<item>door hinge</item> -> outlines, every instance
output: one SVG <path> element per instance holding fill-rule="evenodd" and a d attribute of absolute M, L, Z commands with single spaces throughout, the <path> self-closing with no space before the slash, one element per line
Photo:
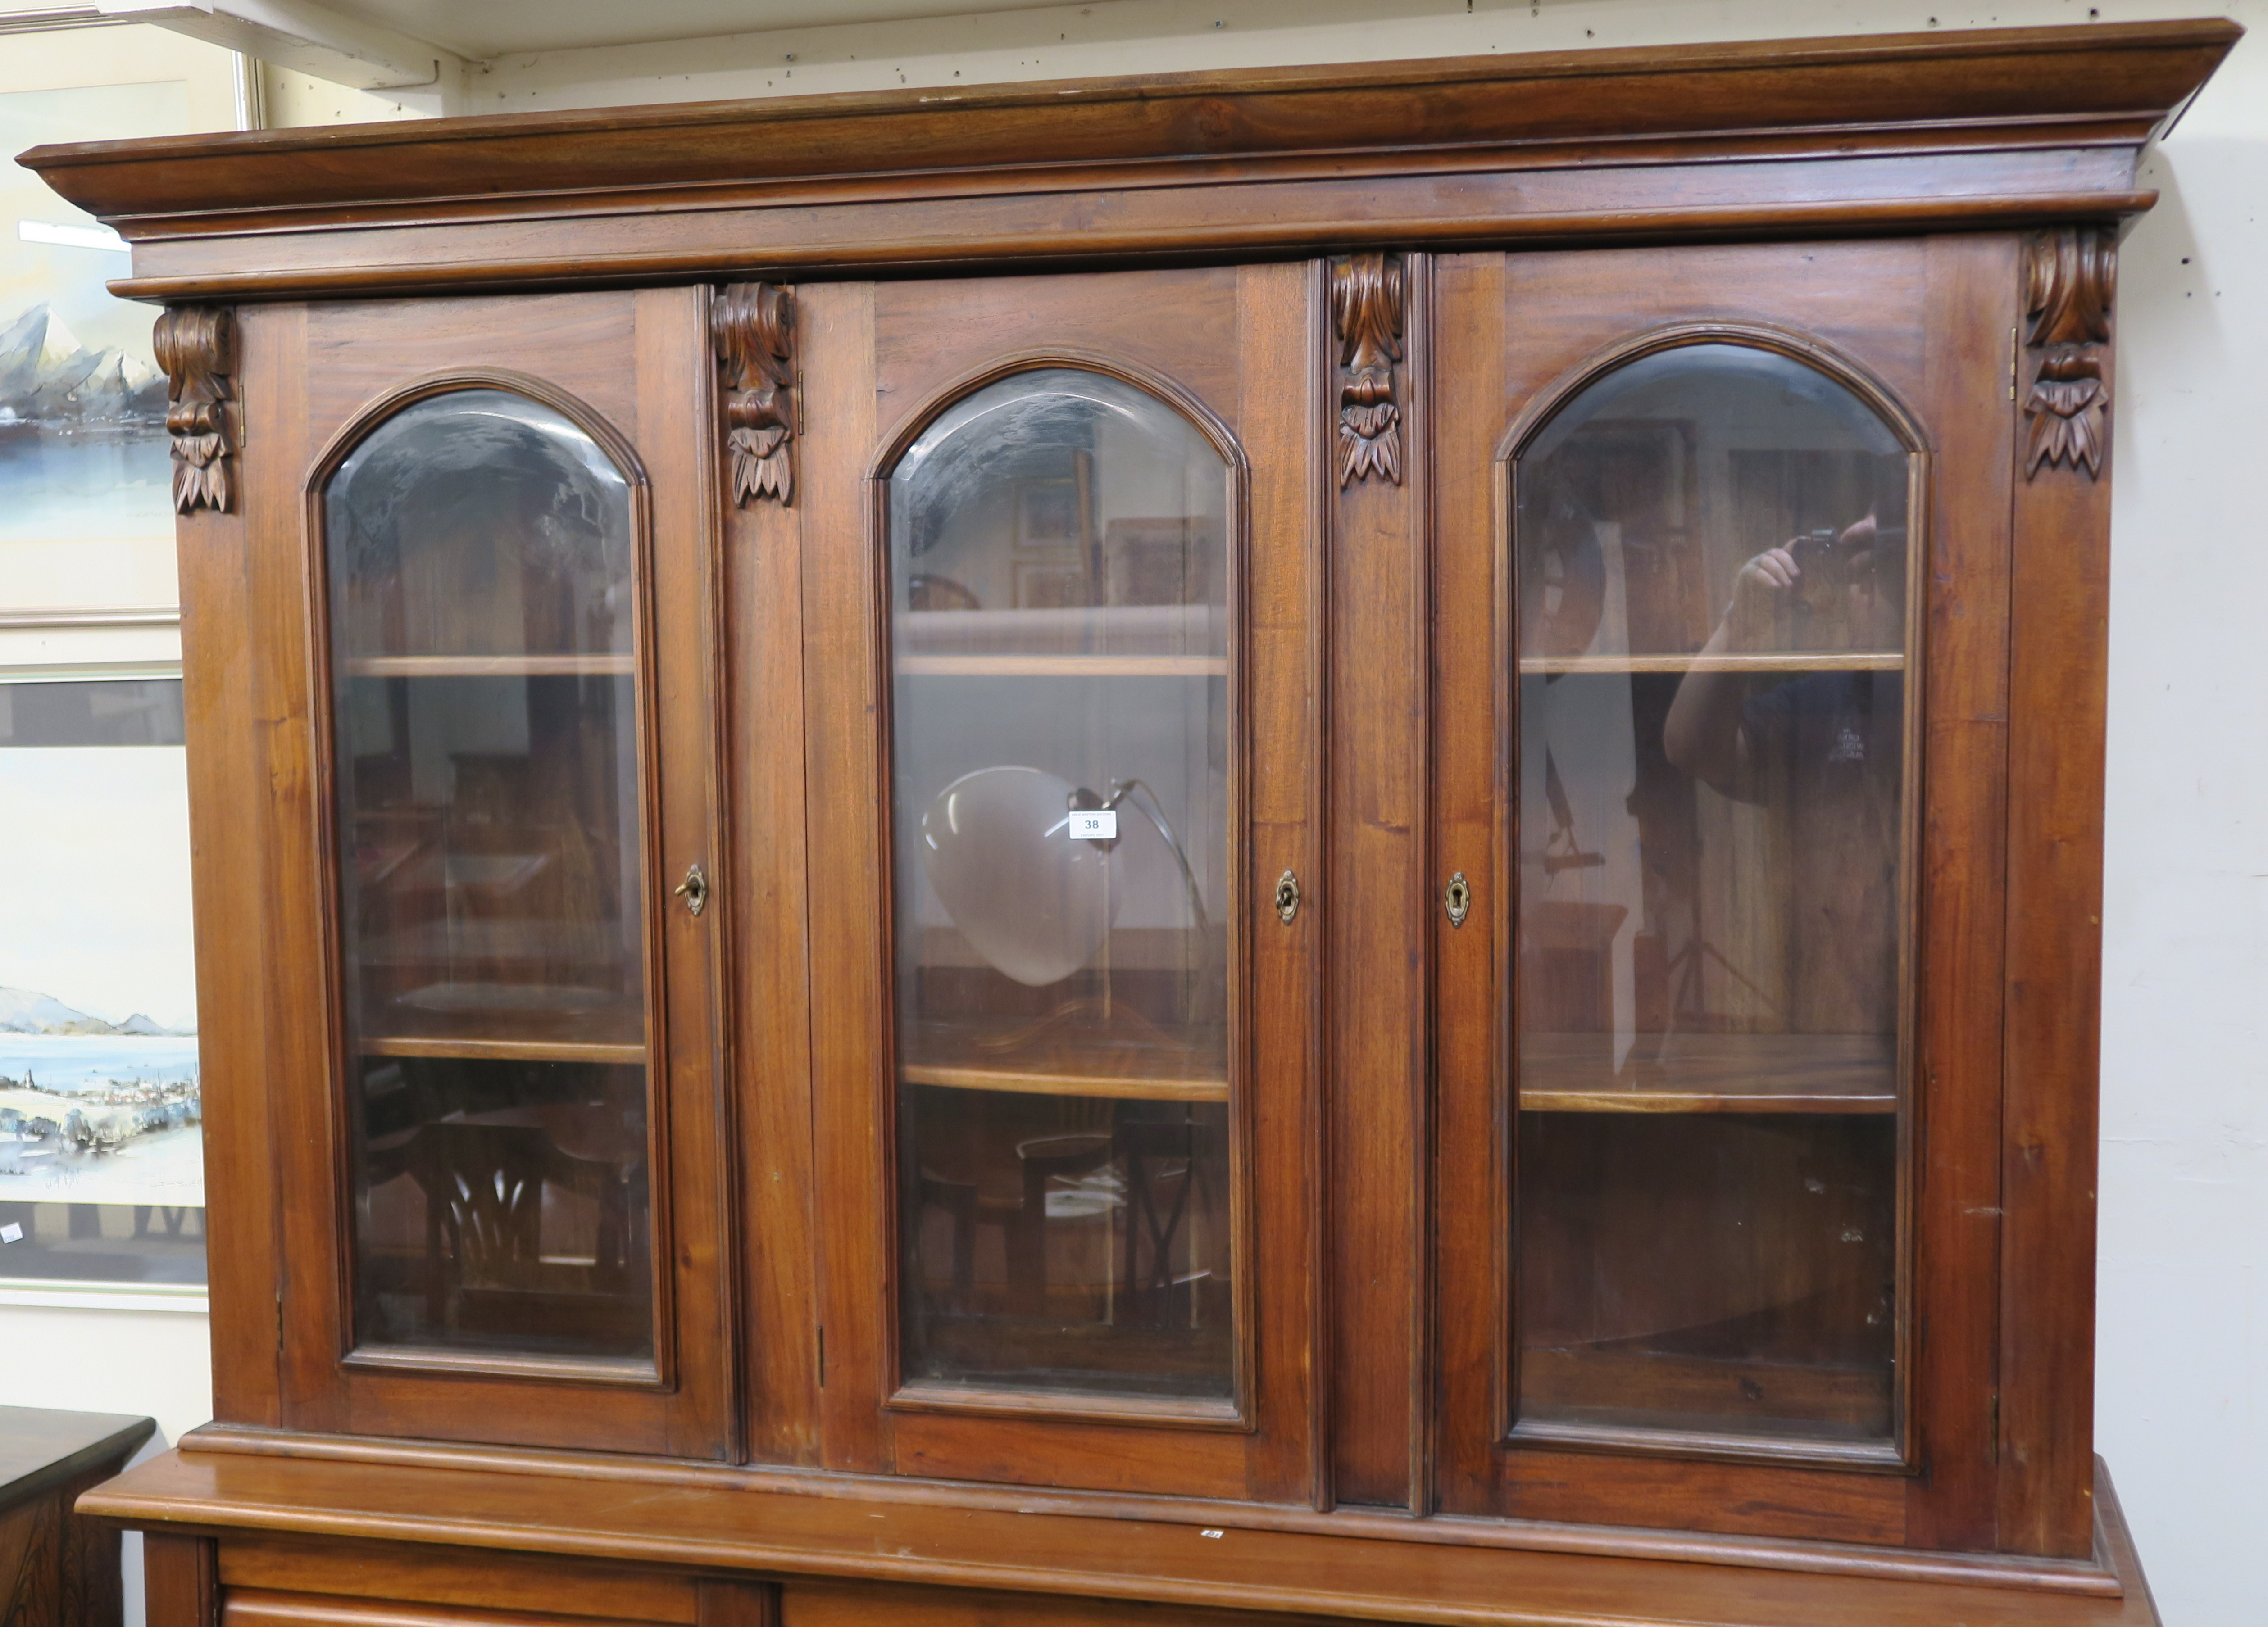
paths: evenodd
<path fill-rule="evenodd" d="M 1996 1390 L 1989 1396 L 1990 1435 L 1988 1461 L 1994 1465 L 1999 1464 L 2000 1454 L 2000 1418 L 2001 1404 L 1999 1393 Z"/>
<path fill-rule="evenodd" d="M 823 1389 L 825 1386 L 827 1367 L 825 1343 L 825 1331 L 822 1324 L 816 1330 L 816 1344 L 818 1387 Z"/>

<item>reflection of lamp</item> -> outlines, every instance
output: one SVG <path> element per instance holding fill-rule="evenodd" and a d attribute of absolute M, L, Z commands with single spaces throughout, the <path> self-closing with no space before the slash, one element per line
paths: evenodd
<path fill-rule="evenodd" d="M 1119 893 L 1111 886 L 1110 857 L 1118 842 L 1115 832 L 1085 838 L 1072 835 L 1073 814 L 1110 812 L 1127 803 L 1139 809 L 1165 841 L 1182 875 L 1197 927 L 1202 932 L 1207 924 L 1199 889 L 1182 848 L 1149 787 L 1138 780 L 1114 781 L 1108 799 L 1037 769 L 1002 765 L 964 775 L 941 791 L 921 817 L 920 850 L 924 870 L 945 908 L 968 942 L 992 966 L 1019 983 L 1039 988 L 1059 982 L 1086 966 L 1101 947 L 1116 918 Z"/>

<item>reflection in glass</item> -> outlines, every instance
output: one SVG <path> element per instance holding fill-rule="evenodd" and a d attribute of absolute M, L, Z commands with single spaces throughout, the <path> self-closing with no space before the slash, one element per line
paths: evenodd
<path fill-rule="evenodd" d="M 1520 717 L 1516 1388 L 1521 1421 L 1878 1443 L 1894 1432 L 1907 784 L 1904 695 L 1910 454 L 1874 409 L 1839 382 L 1779 353 L 1715 342 L 1662 351 L 1611 371 L 1563 407 L 1519 457 L 1514 475 Z"/>
<path fill-rule="evenodd" d="M 1112 377 L 1051 367 L 981 387 L 945 411 L 902 457 L 890 484 L 903 1373 L 908 1381 L 1217 1401 L 1232 1396 L 1228 1119 L 1228 470 L 1218 450 L 1176 410 Z"/>
<path fill-rule="evenodd" d="M 499 390 L 464 390 L 422 400 L 387 419 L 343 460 L 324 493 L 334 685 L 343 980 L 354 1100 L 357 1331 L 361 1344 L 435 1345 L 615 1357 L 651 1356 L 650 1269 L 646 1257 L 644 909 L 639 849 L 631 488 L 587 433 L 552 409 Z"/>

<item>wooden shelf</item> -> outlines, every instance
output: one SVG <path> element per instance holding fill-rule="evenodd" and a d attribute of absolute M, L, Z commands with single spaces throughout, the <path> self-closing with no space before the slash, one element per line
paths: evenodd
<path fill-rule="evenodd" d="M 1844 671 L 1902 671 L 1906 664 L 1904 653 L 1894 652 L 1772 652 L 1734 655 L 1649 654 L 1522 657 L 1518 664 L 1521 675 L 1563 675 L 1573 674 L 1682 674 L 1692 672 L 1807 673 Z"/>
<path fill-rule="evenodd" d="M 358 1055 L 413 1058 L 582 1063 L 643 1065 L 647 1058 L 644 1045 L 597 1042 L 417 1036 L 380 1036 L 358 1038 L 354 1046 Z"/>
<path fill-rule="evenodd" d="M 1529 1034 L 1519 1039 L 1520 1106 L 1524 1112 L 1560 1112 L 1889 1115 L 1898 1108 L 1894 1049 L 1888 1038 L 1869 1035 L 1716 1034 L 1639 1035 L 1619 1071 L 1612 1071 L 1613 1039 L 1608 1034 Z"/>
<path fill-rule="evenodd" d="M 1140 677 L 1226 676 L 1228 669 L 1226 658 L 1197 655 L 1078 654 L 1056 655 L 909 654 L 896 657 L 894 668 L 900 676 L 1137 676 Z"/>
<path fill-rule="evenodd" d="M 631 675 L 637 671 L 635 656 L 625 652 L 583 654 L 458 655 L 420 655 L 350 658 L 344 664 L 349 677 L 369 678 Z"/>
<path fill-rule="evenodd" d="M 1229 1092 L 1227 1080 L 1218 1079 L 1041 1073 L 970 1067 L 908 1064 L 899 1071 L 902 1082 L 956 1089 L 1130 1100 L 1226 1102 Z"/>

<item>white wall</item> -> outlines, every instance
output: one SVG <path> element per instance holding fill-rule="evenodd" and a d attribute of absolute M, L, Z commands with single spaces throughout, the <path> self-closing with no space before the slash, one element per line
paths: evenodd
<path fill-rule="evenodd" d="M 1466 53 L 2228 14 L 2256 30 L 2149 166 L 2164 200 L 2131 236 L 2122 271 L 2107 881 L 2098 1443 L 2112 1467 L 2166 1620 L 2175 1627 L 2249 1627 L 2264 1615 L 2250 1548 L 2268 1520 L 2268 664 L 2258 624 L 2268 597 L 2268 522 L 2247 481 L 2268 453 L 2268 0 L 2155 4 L 2021 0 L 1976 9 L 1852 0 L 1556 0 L 1507 5 L 1442 0 L 1123 0 L 1053 9 L 504 58 L 472 70 L 466 111 L 510 110 Z M 158 1414 L 169 1438 L 202 1412 L 202 1319 L 0 1310 L 0 1348 L 55 1351 L 53 1388 L 21 1399 Z M 394 103 L 270 76 L 271 116 L 277 123 L 399 115 Z"/>

